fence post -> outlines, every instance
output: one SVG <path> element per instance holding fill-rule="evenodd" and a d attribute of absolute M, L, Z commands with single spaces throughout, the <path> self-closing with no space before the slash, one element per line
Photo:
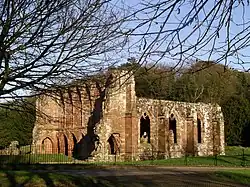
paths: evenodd
<path fill-rule="evenodd" d="M 115 152 L 115 164 L 116 166 L 117 156 L 117 152 Z"/>
<path fill-rule="evenodd" d="M 215 155 L 215 166 L 217 166 L 217 160 L 218 162 L 217 156 L 217 152 Z"/>
<path fill-rule="evenodd" d="M 242 162 L 243 160 L 242 166 L 245 167 L 246 163 L 245 162 L 246 160 L 244 152 L 244 148 L 242 148 Z"/>
<path fill-rule="evenodd" d="M 29 157 L 29 166 L 31 163 L 31 144 L 30 144 Z M 25 153 L 26 155 L 26 150 Z"/>
<path fill-rule="evenodd" d="M 185 164 L 187 167 L 187 154 L 185 152 L 185 157 L 184 162 L 185 160 Z"/>

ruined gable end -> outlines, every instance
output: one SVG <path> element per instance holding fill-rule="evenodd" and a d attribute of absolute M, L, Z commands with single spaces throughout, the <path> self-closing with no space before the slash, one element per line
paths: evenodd
<path fill-rule="evenodd" d="M 135 88 L 135 83 L 133 75 L 126 71 L 120 71 L 116 70 L 100 79 L 92 79 L 88 81 L 55 93 L 51 95 L 43 95 L 37 101 L 37 107 L 41 115 L 37 112 L 36 123 L 33 132 L 33 143 L 34 147 L 42 147 L 35 150 L 43 154 L 63 154 L 81 160 L 104 161 L 149 159 L 158 158 L 163 159 L 177 157 L 181 157 L 186 155 L 199 156 L 225 154 L 224 139 L 224 122 L 221 108 L 217 105 L 201 103 L 191 103 L 152 99 L 136 97 Z"/>

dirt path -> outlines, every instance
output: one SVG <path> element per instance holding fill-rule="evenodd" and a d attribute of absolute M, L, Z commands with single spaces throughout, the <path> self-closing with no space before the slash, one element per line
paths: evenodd
<path fill-rule="evenodd" d="M 177 186 L 196 186 L 227 187 L 240 187 L 247 186 L 231 182 L 227 180 L 216 177 L 213 175 L 214 171 L 221 170 L 228 170 L 239 169 L 237 168 L 228 168 L 196 167 L 171 167 L 142 167 L 138 168 L 134 167 L 122 168 L 117 168 L 113 167 L 111 168 L 96 169 L 74 170 L 54 171 L 54 172 L 71 175 L 84 176 L 94 176 L 100 179 L 105 180 L 115 186 L 134 187 L 141 187 L 150 186 L 154 187 Z M 41 170 L 36 172 L 42 172 Z"/>

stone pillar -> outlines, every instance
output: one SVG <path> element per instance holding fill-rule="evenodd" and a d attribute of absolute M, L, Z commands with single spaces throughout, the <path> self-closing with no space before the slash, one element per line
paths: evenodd
<path fill-rule="evenodd" d="M 73 125 L 74 129 L 76 127 L 81 127 L 82 125 L 82 107 L 81 92 L 79 88 L 75 88 L 73 94 L 72 92 L 73 97 L 72 102 L 73 100 L 73 117 L 72 122 L 73 120 Z"/>
<path fill-rule="evenodd" d="M 160 116 L 158 119 L 159 123 L 158 134 L 158 151 L 160 155 L 165 155 L 166 145 L 165 146 L 166 142 L 166 135 L 165 135 L 166 133 L 165 120 L 164 116 Z"/>
<path fill-rule="evenodd" d="M 212 135 L 213 139 L 213 154 L 215 155 L 220 154 L 220 124 L 218 120 L 219 119 L 214 118 L 216 119 L 213 119 L 212 124 L 213 132 L 212 130 L 213 137 Z"/>
<path fill-rule="evenodd" d="M 133 115 L 133 113 L 126 113 L 125 116 L 125 155 L 126 159 L 134 159 L 138 154 L 138 121 L 136 117 L 136 116 Z"/>
<path fill-rule="evenodd" d="M 128 158 L 132 156 L 133 149 L 132 142 L 132 132 L 133 134 L 132 129 L 132 113 L 126 113 L 125 116 L 125 154 L 128 160 L 129 159 L 131 158 Z"/>
<path fill-rule="evenodd" d="M 220 153 L 221 155 L 225 155 L 225 140 L 224 125 L 224 120 L 222 119 L 221 118 L 219 123 L 220 129 Z"/>
<path fill-rule="evenodd" d="M 195 140 L 193 141 L 194 143 L 194 155 L 196 155 L 197 157 L 198 153 L 198 124 L 197 119 L 194 120 L 196 120 L 195 124 L 193 119 L 194 136 L 193 139 Z"/>
<path fill-rule="evenodd" d="M 169 118 L 168 117 L 165 121 L 165 130 L 166 128 L 165 137 L 166 137 L 165 140 L 165 150 L 167 157 L 171 158 L 172 154 L 171 153 L 171 149 L 173 142 L 173 137 L 171 131 L 169 129 L 169 124 L 170 126 L 169 122 Z"/>
<path fill-rule="evenodd" d="M 126 85 L 126 103 L 125 122 L 125 155 L 126 159 L 134 159 L 136 156 L 137 158 L 138 146 L 138 120 L 136 116 L 135 103 L 135 95 L 134 84 L 133 80 L 130 80 Z"/>
<path fill-rule="evenodd" d="M 194 122 L 192 117 L 188 117 L 186 121 L 187 125 L 187 139 L 186 150 L 186 154 L 189 154 L 194 155 L 195 151 L 194 142 Z"/>
<path fill-rule="evenodd" d="M 66 123 L 65 121 L 66 125 L 65 128 L 73 128 L 73 93 L 71 89 L 68 89 L 67 100 L 66 98 L 65 107 L 65 117 Z"/>
<path fill-rule="evenodd" d="M 217 114 L 218 128 L 217 126 L 218 130 L 219 148 L 219 154 L 224 155 L 225 155 L 225 140 L 224 125 L 224 119 L 223 114 L 221 110 L 221 107 L 218 106 L 217 109 Z"/>

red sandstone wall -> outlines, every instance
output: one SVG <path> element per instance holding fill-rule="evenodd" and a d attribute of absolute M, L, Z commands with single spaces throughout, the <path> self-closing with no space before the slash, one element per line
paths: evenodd
<path fill-rule="evenodd" d="M 134 140 L 138 133 L 136 131 L 138 127 L 133 128 L 132 123 L 137 123 L 136 119 L 127 117 L 128 112 L 131 116 L 135 116 L 135 99 L 134 82 L 133 78 L 129 79 L 129 75 L 125 75 L 110 85 L 105 89 L 104 85 L 97 86 L 96 84 L 90 84 L 76 88 L 77 87 L 72 87 L 66 90 L 60 96 L 43 96 L 38 99 L 37 104 L 38 110 L 43 112 L 44 115 L 39 116 L 37 115 L 36 125 L 33 131 L 33 145 L 42 145 L 44 139 L 49 139 L 52 141 L 49 145 L 53 146 L 53 153 L 57 152 L 71 156 L 75 144 L 80 143 L 79 149 L 80 151 L 80 155 L 84 157 L 87 153 L 83 150 L 91 149 L 91 145 L 82 143 L 90 133 L 88 129 L 91 126 L 95 125 L 95 134 L 100 138 L 100 143 L 97 150 L 92 151 L 94 156 L 103 159 L 108 159 L 110 152 L 110 145 L 108 141 L 109 137 L 114 133 L 119 133 L 120 139 L 119 155 L 124 155 L 128 152 L 135 152 L 137 144 Z"/>
<path fill-rule="evenodd" d="M 140 98 L 136 98 L 135 93 L 135 85 L 133 77 L 122 72 L 124 75 L 108 86 L 103 97 L 105 87 L 103 83 L 98 86 L 92 82 L 88 86 L 83 85 L 76 87 L 71 87 L 70 90 L 64 90 L 61 95 L 47 96 L 41 96 L 37 101 L 37 117 L 36 124 L 33 131 L 33 145 L 39 145 L 43 144 L 43 153 L 61 153 L 71 156 L 76 144 L 81 157 L 88 156 L 88 150 L 92 150 L 91 154 L 95 159 L 102 160 L 109 160 L 115 157 L 111 153 L 111 147 L 108 141 L 112 134 L 115 133 L 115 138 L 119 137 L 119 153 L 115 156 L 119 159 L 126 158 L 137 158 L 141 154 L 140 131 L 140 117 L 146 112 L 150 118 L 150 145 L 154 154 L 163 153 L 165 157 L 178 157 L 187 153 L 192 154 L 205 155 L 214 154 L 215 149 L 221 153 L 224 153 L 224 127 L 223 118 L 220 107 L 199 103 L 188 103 Z M 88 129 L 91 125 L 95 126 L 95 133 L 99 138 L 100 142 L 99 146 L 86 143 L 88 135 L 91 135 Z M 173 132 L 169 130 L 169 116 L 174 113 L 177 123 L 177 145 L 173 141 Z M 197 116 L 202 120 L 202 143 L 197 143 Z M 122 74 L 116 72 L 113 77 L 118 77 Z M 52 146 L 52 150 L 48 149 Z M 40 149 L 35 151 L 41 151 Z"/>
<path fill-rule="evenodd" d="M 222 113 L 220 107 L 208 104 L 200 103 L 190 103 L 169 101 L 159 100 L 155 100 L 143 98 L 137 98 L 137 106 L 138 118 L 143 115 L 144 111 L 148 114 L 151 120 L 150 126 L 151 136 L 151 143 L 153 151 L 158 152 L 162 152 L 165 148 L 165 157 L 177 157 L 181 156 L 185 154 L 200 155 L 210 155 L 215 154 L 215 148 L 219 154 L 224 154 L 224 123 Z M 177 122 L 177 142 L 178 143 L 174 144 L 173 139 L 173 132 L 169 130 L 169 118 L 171 114 L 174 114 Z M 197 118 L 201 119 L 201 130 L 202 142 L 198 144 Z"/>

